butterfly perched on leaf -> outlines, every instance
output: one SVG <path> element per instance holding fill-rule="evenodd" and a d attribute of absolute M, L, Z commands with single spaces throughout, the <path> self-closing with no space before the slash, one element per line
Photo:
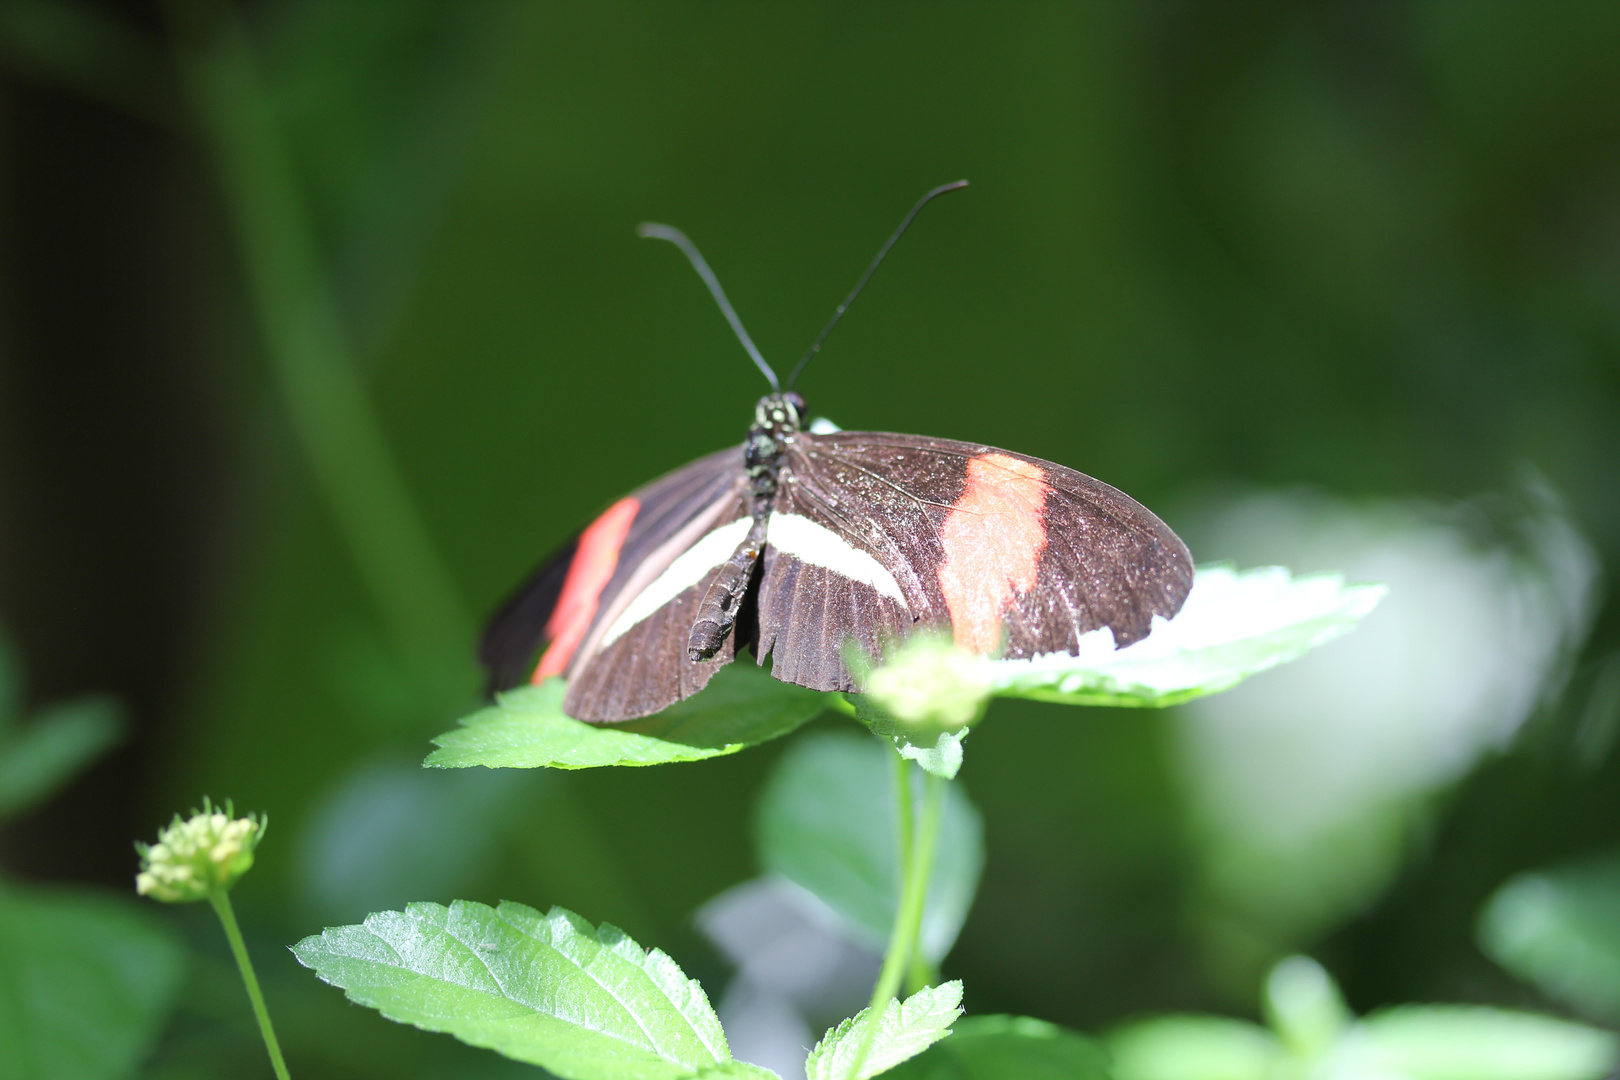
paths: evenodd
<path fill-rule="evenodd" d="M 643 225 L 642 235 L 673 241 L 688 255 L 773 390 L 759 402 L 745 443 L 706 456 L 619 499 L 547 560 L 492 618 L 479 650 L 495 690 L 566 675 L 565 713 L 583 721 L 616 722 L 649 715 L 701 690 L 717 670 L 746 648 L 779 679 L 826 692 L 857 689 L 845 659 L 852 646 L 872 656 L 918 629 L 945 632 L 964 650 L 1007 658 L 1076 651 L 1080 635 L 1107 626 L 1119 648 L 1147 636 L 1155 614 L 1169 619 L 1179 610 L 1193 583 L 1193 564 L 1185 544 L 1152 512 L 1111 486 L 1058 464 L 983 445 L 913 435 L 809 429 L 802 396 L 781 385 L 746 333 L 706 262 L 684 235 L 667 226 Z M 922 206 L 960 182 L 931 190 L 913 207 L 788 380 L 790 386 Z"/>

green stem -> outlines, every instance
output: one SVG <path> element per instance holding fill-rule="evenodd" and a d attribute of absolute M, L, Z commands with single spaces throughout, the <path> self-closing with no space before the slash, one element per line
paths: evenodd
<path fill-rule="evenodd" d="M 926 777 L 922 813 L 916 837 L 904 865 L 900 903 L 883 963 L 867 1012 L 867 1019 L 846 1080 L 854 1080 L 859 1076 L 884 1012 L 897 993 L 917 946 L 940 828 L 946 780 L 930 772 Z M 901 759 L 899 797 L 905 805 L 901 820 L 909 823 L 911 794 L 908 763 Z"/>
<path fill-rule="evenodd" d="M 939 978 L 938 972 L 923 953 L 921 948 L 913 949 L 905 982 L 907 997 L 927 987 L 938 984 Z"/>
<path fill-rule="evenodd" d="M 893 759 L 895 766 L 895 788 L 897 795 L 898 838 L 897 863 L 903 875 L 913 856 L 913 801 L 910 781 L 911 771 L 909 761 L 897 753 Z M 914 943 L 910 949 L 911 956 L 905 979 L 906 993 L 910 995 L 937 981 L 937 974 L 921 950 Z"/>
<path fill-rule="evenodd" d="M 276 385 L 323 502 L 348 549 L 368 593 L 404 658 L 431 678 L 464 649 L 472 630 L 464 606 L 414 503 L 372 403 L 332 292 L 275 105 L 258 75 L 256 59 L 242 25 L 223 9 L 176 3 L 177 20 L 195 44 L 180 51 L 181 67 L 217 163 L 220 184 L 234 225 L 253 308 Z"/>
<path fill-rule="evenodd" d="M 904 883 L 913 855 L 913 796 L 910 761 L 896 752 L 893 757 L 897 826 L 897 849 L 896 864 L 900 868 L 902 879 L 902 895 L 904 892 Z"/>
<path fill-rule="evenodd" d="M 290 1080 L 290 1076 L 275 1035 L 250 957 L 247 951 L 227 893 L 223 890 L 210 895 L 209 899 L 223 926 L 248 994 L 276 1076 L 280 1080 Z"/>

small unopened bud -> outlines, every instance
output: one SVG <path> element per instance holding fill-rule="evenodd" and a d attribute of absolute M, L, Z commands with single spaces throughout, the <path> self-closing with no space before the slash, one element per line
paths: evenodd
<path fill-rule="evenodd" d="M 990 670 L 985 658 L 956 647 L 948 638 L 918 633 L 903 643 L 879 666 L 866 673 L 864 690 L 876 704 L 896 719 L 915 728 L 954 732 L 978 720 L 991 692 Z"/>
<path fill-rule="evenodd" d="M 255 851 L 267 823 L 261 815 L 236 818 L 229 802 L 223 809 L 212 806 L 205 798 L 203 809 L 183 821 L 177 814 L 169 826 L 160 831 L 156 845 L 136 844 L 142 867 L 136 878 L 137 893 L 163 902 L 181 903 L 198 901 L 230 888 L 253 864 Z"/>

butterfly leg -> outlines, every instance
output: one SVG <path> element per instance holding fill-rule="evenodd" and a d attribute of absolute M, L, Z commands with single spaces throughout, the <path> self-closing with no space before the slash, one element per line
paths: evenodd
<path fill-rule="evenodd" d="M 734 626 L 742 599 L 751 581 L 753 569 L 763 550 L 769 518 L 769 503 L 762 512 L 756 512 L 750 531 L 720 570 L 704 597 L 689 638 L 688 653 L 693 662 L 709 659 L 717 653 Z"/>

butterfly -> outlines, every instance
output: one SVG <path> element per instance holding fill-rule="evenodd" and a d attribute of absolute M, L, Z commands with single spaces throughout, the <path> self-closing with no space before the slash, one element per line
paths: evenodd
<path fill-rule="evenodd" d="M 479 648 L 494 691 L 566 675 L 565 714 L 587 722 L 618 722 L 649 715 L 696 693 L 745 647 L 778 679 L 824 692 L 858 689 L 846 659 L 851 646 L 872 657 L 919 629 L 946 633 L 966 651 L 1006 658 L 1077 651 L 1079 636 L 1106 626 L 1120 648 L 1147 636 L 1154 616 L 1174 617 L 1191 589 L 1194 568 L 1186 545 L 1153 513 L 1115 488 L 1064 466 L 984 445 L 914 435 L 840 431 L 806 423 L 805 401 L 791 385 L 919 211 L 936 196 L 967 185 L 963 180 L 930 190 L 912 207 L 791 375 L 785 390 L 750 339 L 705 260 L 684 234 L 666 225 L 643 224 L 640 234 L 673 242 L 687 255 L 773 391 L 759 400 L 746 440 L 664 475 L 612 504 L 540 566 L 491 619 Z"/>

